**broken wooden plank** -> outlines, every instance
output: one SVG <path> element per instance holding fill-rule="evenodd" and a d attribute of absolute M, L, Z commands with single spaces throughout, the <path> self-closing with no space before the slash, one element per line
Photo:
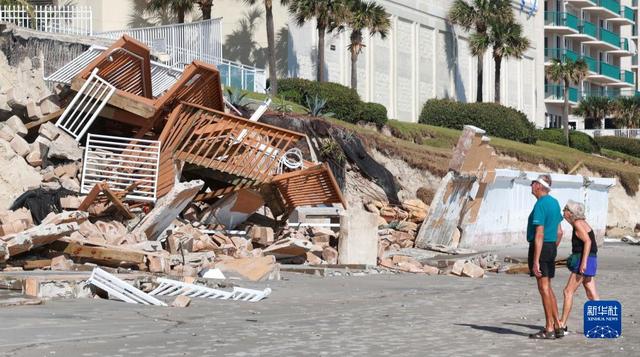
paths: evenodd
<path fill-rule="evenodd" d="M 27 129 L 30 130 L 30 129 L 38 127 L 43 124 L 52 120 L 56 119 L 60 117 L 64 111 L 64 108 L 57 111 L 44 116 L 40 119 L 36 121 L 31 122 L 24 124 Z"/>
<path fill-rule="evenodd" d="M 74 222 L 55 225 L 57 224 L 44 224 L 19 233 L 0 238 L 0 262 L 18 254 L 26 252 L 36 247 L 42 246 L 53 242 L 78 230 L 78 224 Z"/>
<path fill-rule="evenodd" d="M 107 262 L 119 265 L 125 263 L 140 265 L 145 263 L 145 253 L 143 252 L 120 248 L 111 248 L 91 246 L 82 245 L 78 243 L 70 242 L 63 252 L 71 257 L 82 258 L 103 262 Z"/>

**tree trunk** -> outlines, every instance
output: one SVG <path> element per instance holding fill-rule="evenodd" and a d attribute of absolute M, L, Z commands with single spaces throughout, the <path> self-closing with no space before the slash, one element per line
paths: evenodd
<path fill-rule="evenodd" d="M 318 26 L 318 38 L 317 61 L 317 82 L 324 82 L 324 66 L 325 44 L 325 40 L 326 26 Z"/>
<path fill-rule="evenodd" d="M 357 68 L 357 62 L 360 49 L 362 42 L 362 33 L 359 31 L 353 31 L 350 37 L 351 39 L 351 50 L 350 48 L 351 56 L 351 89 L 357 90 L 358 79 Z"/>
<path fill-rule="evenodd" d="M 269 71 L 270 91 L 271 95 L 277 95 L 278 90 L 277 79 L 276 55 L 275 50 L 275 38 L 274 21 L 272 7 L 272 0 L 265 0 L 266 25 L 267 29 L 268 55 Z"/>
<path fill-rule="evenodd" d="M 568 121 L 569 109 L 568 92 L 569 94 L 569 82 L 565 81 L 564 87 L 563 100 L 563 110 L 562 123 L 564 132 L 565 142 L 567 146 L 570 146 L 569 137 L 569 125 Z"/>
<path fill-rule="evenodd" d="M 478 56 L 477 59 L 477 91 L 476 102 L 482 102 L 483 100 L 483 63 L 484 53 L 482 56 Z"/>
<path fill-rule="evenodd" d="M 177 13 L 178 19 L 178 23 L 184 23 L 185 21 L 185 11 L 183 10 L 178 10 Z"/>
<path fill-rule="evenodd" d="M 212 8 L 212 4 L 210 3 L 206 3 L 202 4 L 202 2 L 200 5 L 203 16 L 203 20 L 210 20 L 211 18 Z"/>
<path fill-rule="evenodd" d="M 501 69 L 501 65 L 502 57 L 500 56 L 494 56 L 495 66 L 495 71 L 494 92 L 495 90 L 494 97 L 494 102 L 496 103 L 500 103 L 500 83 Z"/>

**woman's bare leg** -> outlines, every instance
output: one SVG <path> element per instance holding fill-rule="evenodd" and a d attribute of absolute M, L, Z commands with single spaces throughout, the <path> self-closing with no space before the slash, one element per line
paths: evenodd
<path fill-rule="evenodd" d="M 584 286 L 587 297 L 590 300 L 599 300 L 599 296 L 597 292 L 595 282 L 595 278 L 593 277 L 585 277 L 583 281 L 583 286 Z"/>
<path fill-rule="evenodd" d="M 564 298 L 562 316 L 560 320 L 560 327 L 565 327 L 572 307 L 573 297 L 577 289 L 582 282 L 583 278 L 582 276 L 574 273 L 571 273 L 563 292 L 564 294 Z"/>

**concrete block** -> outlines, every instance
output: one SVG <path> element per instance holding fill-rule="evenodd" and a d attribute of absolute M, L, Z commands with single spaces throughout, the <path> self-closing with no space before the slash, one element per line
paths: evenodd
<path fill-rule="evenodd" d="M 232 194 L 228 195 L 217 201 L 208 209 L 205 218 L 201 222 L 206 225 L 212 225 L 219 224 L 225 226 L 226 229 L 232 229 L 244 222 L 264 204 L 262 197 L 259 192 L 247 189 L 243 189 Z"/>
<path fill-rule="evenodd" d="M 49 158 L 63 159 L 71 161 L 77 161 L 81 159 L 83 155 L 83 150 L 79 146 L 77 142 L 67 134 L 61 133 L 56 139 L 52 141 L 48 151 L 47 156 Z"/>
<path fill-rule="evenodd" d="M 18 136 L 14 136 L 10 143 L 12 148 L 15 153 L 22 157 L 26 157 L 31 151 L 29 145 L 22 137 Z"/>
<path fill-rule="evenodd" d="M 45 122 L 47 123 L 43 123 L 39 128 L 39 132 L 38 130 L 39 135 L 51 141 L 55 140 L 61 133 L 60 129 L 58 129 L 55 125 L 50 122 Z"/>
<path fill-rule="evenodd" d="M 191 302 L 191 300 L 189 297 L 185 296 L 177 296 L 171 304 L 172 305 L 169 306 L 174 307 L 184 308 L 189 306 Z"/>
<path fill-rule="evenodd" d="M 43 165 L 43 161 L 42 154 L 38 151 L 32 151 L 26 156 L 26 160 L 31 166 L 36 167 L 40 167 Z"/>
<path fill-rule="evenodd" d="M 183 209 L 189 204 L 204 185 L 204 181 L 199 180 L 187 182 L 178 182 L 170 192 L 159 200 L 153 210 L 148 213 L 143 219 L 133 233 L 144 233 L 149 240 L 157 240 L 171 224 Z"/>
<path fill-rule="evenodd" d="M 27 116 L 30 120 L 34 121 L 37 120 L 43 116 L 39 106 L 33 101 L 28 101 L 26 106 Z"/>
<path fill-rule="evenodd" d="M 10 142 L 15 135 L 16 135 L 15 131 L 8 125 L 4 122 L 0 122 L 0 139 Z"/>
<path fill-rule="evenodd" d="M 485 271 L 479 266 L 473 263 L 469 262 L 465 263 L 462 270 L 462 275 L 467 277 L 476 278 L 482 278 L 484 275 Z"/>
<path fill-rule="evenodd" d="M 461 276 L 464 268 L 465 262 L 464 260 L 456 260 L 452 267 L 451 273 L 455 275 Z"/>
<path fill-rule="evenodd" d="M 28 132 L 28 130 L 22 121 L 18 116 L 15 115 L 11 117 L 5 122 L 13 131 L 13 132 L 22 137 L 26 136 Z"/>
<path fill-rule="evenodd" d="M 378 239 L 377 215 L 363 210 L 357 210 L 353 209 L 341 213 L 341 220 L 338 264 L 354 264 L 377 265 Z"/>
<path fill-rule="evenodd" d="M 331 247 L 325 247 L 322 252 L 322 257 L 327 263 L 328 264 L 337 264 L 339 255 L 337 250 Z"/>
<path fill-rule="evenodd" d="M 68 259 L 63 255 L 61 255 L 56 257 L 51 260 L 51 270 L 62 271 L 68 271 L 72 268 L 74 263 L 72 260 Z"/>
<path fill-rule="evenodd" d="M 215 268 L 220 269 L 228 279 L 235 277 L 252 281 L 257 281 L 270 280 L 279 276 L 279 266 L 273 256 L 264 256 L 266 257 L 254 258 L 230 259 L 224 260 L 215 264 Z"/>
<path fill-rule="evenodd" d="M 272 228 L 268 227 L 253 226 L 248 233 L 251 240 L 252 241 L 262 245 L 268 245 L 274 242 L 274 233 Z"/>

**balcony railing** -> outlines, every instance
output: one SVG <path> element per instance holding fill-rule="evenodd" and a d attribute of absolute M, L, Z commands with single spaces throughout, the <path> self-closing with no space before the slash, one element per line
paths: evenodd
<path fill-rule="evenodd" d="M 630 71 L 624 70 L 623 73 L 624 81 L 629 84 L 635 84 L 634 73 Z"/>
<path fill-rule="evenodd" d="M 619 67 L 603 62 L 599 62 L 599 69 L 598 73 L 614 79 L 621 80 L 621 72 Z"/>
<path fill-rule="evenodd" d="M 546 48 L 545 51 L 545 59 L 549 59 L 553 58 L 558 59 L 563 61 L 567 59 L 574 61 L 578 60 L 581 56 L 579 54 L 573 51 L 568 49 L 552 48 Z"/>
<path fill-rule="evenodd" d="M 586 56 L 583 56 L 583 58 L 587 64 L 590 71 L 596 73 L 598 73 L 598 62 L 594 59 L 590 57 Z"/>
<path fill-rule="evenodd" d="M 570 13 L 564 12 L 544 12 L 545 20 L 545 25 L 550 26 L 561 26 L 568 27 L 573 29 L 578 30 L 578 26 L 579 22 L 578 18 L 574 15 Z"/>
<path fill-rule="evenodd" d="M 625 38 L 621 40 L 620 44 L 620 48 L 626 51 L 629 51 L 629 42 L 627 38 Z"/>
<path fill-rule="evenodd" d="M 600 37 L 599 35 L 600 40 L 608 43 L 617 47 L 620 46 L 621 40 L 619 35 L 613 32 L 603 28 L 600 28 Z"/>
<path fill-rule="evenodd" d="M 634 10 L 629 7 L 625 6 L 623 6 L 620 11 L 620 15 L 625 18 L 634 22 L 635 22 Z"/>
<path fill-rule="evenodd" d="M 608 88 L 590 88 L 592 89 L 587 89 L 581 92 L 580 95 L 581 98 L 592 96 L 601 97 L 605 97 L 612 98 L 637 96 L 637 92 L 633 89 Z"/>
<path fill-rule="evenodd" d="M 579 25 L 579 29 L 580 33 L 596 38 L 597 36 L 597 30 L 595 25 L 594 24 L 587 21 L 581 21 L 583 22 Z"/>
<path fill-rule="evenodd" d="M 545 86 L 545 98 L 555 100 L 564 100 L 564 85 L 550 84 Z M 577 102 L 579 97 L 578 93 L 578 89 L 570 86 L 568 93 L 568 97 L 569 101 L 573 102 Z"/>
<path fill-rule="evenodd" d="M 614 0 L 595 0 L 595 2 L 598 6 L 609 10 L 617 14 L 620 12 L 621 7 L 619 3 L 620 2 L 618 2 Z"/>

